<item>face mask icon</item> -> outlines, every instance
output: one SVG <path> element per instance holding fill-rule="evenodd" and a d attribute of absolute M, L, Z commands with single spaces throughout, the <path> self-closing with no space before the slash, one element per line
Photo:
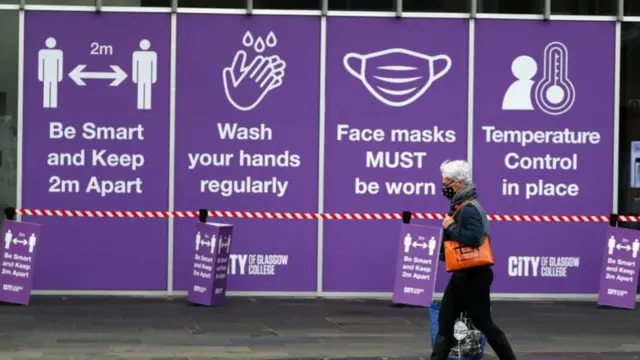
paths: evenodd
<path fill-rule="evenodd" d="M 451 57 L 443 54 L 432 56 L 401 48 L 393 48 L 363 55 L 356 53 L 348 53 L 343 59 L 344 66 L 349 73 L 361 81 L 369 92 L 377 99 L 388 106 L 399 107 L 407 106 L 422 96 L 434 82 L 444 76 L 450 69 L 452 65 Z"/>

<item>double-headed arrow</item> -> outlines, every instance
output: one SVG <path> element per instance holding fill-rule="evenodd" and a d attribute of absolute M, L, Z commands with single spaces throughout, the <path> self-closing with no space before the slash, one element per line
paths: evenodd
<path fill-rule="evenodd" d="M 418 242 L 413 242 L 412 246 L 415 248 L 418 247 L 422 247 L 420 248 L 424 249 L 428 246 L 427 245 L 426 243 Z"/>
<path fill-rule="evenodd" d="M 623 249 L 627 251 L 631 250 L 631 246 L 629 245 L 625 245 L 617 244 L 616 247 L 617 250 Z"/>
<path fill-rule="evenodd" d="M 20 244 L 25 245 L 27 244 L 27 240 L 25 240 L 13 239 L 13 243 L 16 244 Z"/>
<path fill-rule="evenodd" d="M 78 65 L 69 73 L 69 77 L 79 86 L 86 86 L 86 83 L 82 80 L 91 79 L 109 79 L 113 80 L 110 84 L 110 86 L 118 86 L 127 78 L 127 74 L 117 65 L 110 65 L 110 68 L 114 71 L 110 72 L 83 72 L 87 65 Z"/>

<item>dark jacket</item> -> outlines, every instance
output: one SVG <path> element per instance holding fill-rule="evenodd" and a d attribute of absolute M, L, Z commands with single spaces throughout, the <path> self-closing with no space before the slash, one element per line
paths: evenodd
<path fill-rule="evenodd" d="M 477 247 L 482 244 L 485 234 L 489 234 L 489 222 L 487 218 L 487 214 L 483 207 L 477 200 L 477 194 L 474 186 L 470 186 L 461 190 L 452 200 L 451 208 L 448 213 L 449 216 L 454 216 L 454 222 L 445 229 L 443 235 L 443 241 L 455 240 L 462 244 L 470 246 Z M 457 213 L 455 212 L 459 205 L 466 201 L 471 201 L 463 206 Z M 441 260 L 444 260 L 444 246 L 442 246 L 440 256 Z"/>

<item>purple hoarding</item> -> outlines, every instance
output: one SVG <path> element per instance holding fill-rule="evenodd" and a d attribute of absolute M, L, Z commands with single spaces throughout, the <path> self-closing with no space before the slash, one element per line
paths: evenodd
<path fill-rule="evenodd" d="M 169 151 L 170 17 L 166 14 L 148 14 L 30 11 L 26 15 L 24 62 L 24 106 L 22 207 L 33 209 L 99 210 L 163 210 L 168 208 Z M 47 241 L 39 244 L 39 264 L 34 287 L 40 289 L 79 290 L 165 290 L 167 283 L 167 220 L 65 218 L 37 218 L 47 230 Z"/>
<path fill-rule="evenodd" d="M 442 235 L 442 227 L 402 224 L 398 243 L 397 260 L 392 302 L 426 307 L 431 304 L 437 276 Z"/>
<path fill-rule="evenodd" d="M 233 226 L 229 224 L 211 223 L 203 223 L 197 222 L 195 228 L 195 233 L 194 256 L 192 260 L 193 265 L 192 270 L 192 284 L 188 291 L 188 301 L 193 303 L 210 306 L 213 305 L 223 305 L 226 299 L 226 293 L 229 264 L 229 256 L 231 252 L 231 239 L 233 230 Z"/>
<path fill-rule="evenodd" d="M 468 21 L 460 19 L 408 19 L 339 17 L 327 19 L 326 105 L 325 212 L 399 212 L 405 210 L 429 212 L 443 212 L 449 207 L 440 192 L 439 164 L 447 158 L 465 158 L 467 137 Z M 324 222 L 324 264 L 323 275 L 325 291 L 388 292 L 394 287 L 395 259 L 399 221 L 368 221 L 332 222 Z M 430 225 L 439 226 L 440 222 L 430 222 Z"/>
<path fill-rule="evenodd" d="M 320 67 L 320 18 L 299 16 L 264 16 L 179 14 L 177 34 L 176 171 L 175 210 L 191 210 L 205 207 L 226 210 L 294 212 L 317 212 Z M 317 225 L 314 221 L 238 220 L 234 222 L 234 250 L 230 257 L 229 291 L 316 291 Z M 177 220 L 175 228 L 175 289 L 186 290 L 191 280 L 193 224 L 191 220 Z"/>
<path fill-rule="evenodd" d="M 622 308 L 634 309 L 636 304 L 636 297 L 640 267 L 638 263 L 640 248 L 640 232 L 635 230 L 616 228 L 609 228 L 602 240 L 606 239 L 603 253 L 598 298 L 598 304 Z"/>
<path fill-rule="evenodd" d="M 0 283 L 2 287 L 0 290 L 0 301 L 25 305 L 29 304 L 33 282 L 37 250 L 41 242 L 40 229 L 40 225 L 38 224 L 5 220 L 2 232 L 2 247 L 3 251 L 2 264 L 0 276 Z"/>
<path fill-rule="evenodd" d="M 478 20 L 476 27 L 474 95 L 474 176 L 482 202 L 490 213 L 518 215 L 602 215 L 611 212 L 613 141 L 614 87 L 614 23 L 603 22 L 565 21 Z M 492 243 L 496 261 L 493 291 L 505 293 L 597 293 L 602 257 L 602 237 L 607 224 L 517 222 L 519 223 L 492 223 Z"/>

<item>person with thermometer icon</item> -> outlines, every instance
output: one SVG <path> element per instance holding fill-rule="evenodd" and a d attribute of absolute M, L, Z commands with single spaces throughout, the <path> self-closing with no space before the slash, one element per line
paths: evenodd
<path fill-rule="evenodd" d="M 511 70 L 517 80 L 509 87 L 504 96 L 502 106 L 502 110 L 534 110 L 532 102 L 532 95 L 538 108 L 549 115 L 560 115 L 571 109 L 575 100 L 575 89 L 569 77 L 568 70 L 568 50 L 565 45 L 559 42 L 551 42 L 544 49 L 542 76 L 537 82 L 531 79 L 536 75 L 538 68 L 536 61 L 531 57 L 525 55 L 517 57 L 512 64 Z"/>

